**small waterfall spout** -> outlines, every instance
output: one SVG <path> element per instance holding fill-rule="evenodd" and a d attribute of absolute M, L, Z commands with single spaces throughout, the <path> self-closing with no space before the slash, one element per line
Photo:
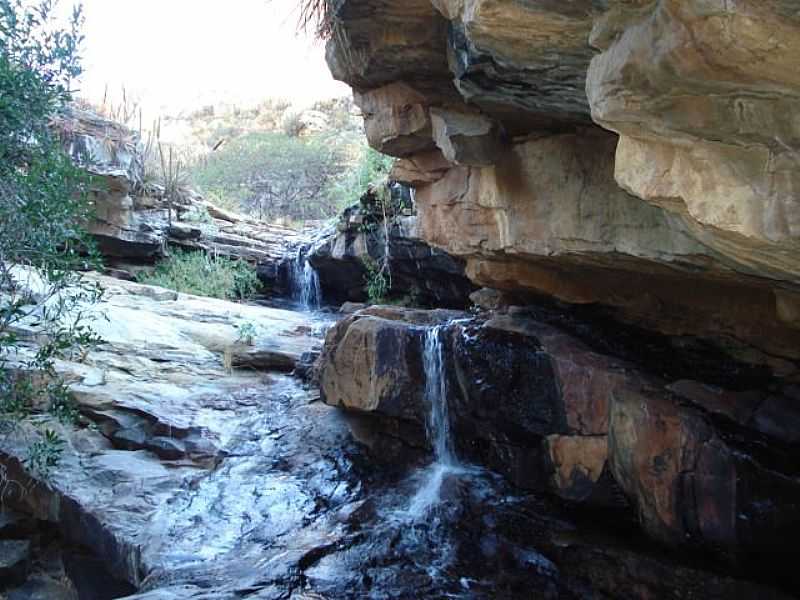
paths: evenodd
<path fill-rule="evenodd" d="M 451 437 L 447 400 L 447 384 L 444 369 L 444 355 L 442 341 L 443 326 L 437 326 L 426 330 L 423 359 L 425 374 L 425 400 L 429 407 L 427 426 L 428 437 L 432 444 L 436 463 L 452 466 L 457 464 Z"/>
<path fill-rule="evenodd" d="M 322 304 L 322 294 L 319 276 L 315 269 L 305 257 L 301 247 L 292 262 L 290 274 L 292 293 L 292 297 L 301 305 L 304 310 L 311 311 L 318 310 Z"/>
<path fill-rule="evenodd" d="M 411 501 L 408 513 L 415 520 L 425 517 L 431 507 L 437 504 L 440 498 L 440 490 L 446 476 L 463 471 L 456 456 L 451 435 L 448 409 L 447 384 L 444 366 L 444 352 L 442 337 L 445 326 L 439 325 L 427 330 L 425 336 L 423 362 L 425 373 L 425 400 L 428 405 L 427 434 L 434 450 L 434 463 L 427 468 L 420 486 Z"/>

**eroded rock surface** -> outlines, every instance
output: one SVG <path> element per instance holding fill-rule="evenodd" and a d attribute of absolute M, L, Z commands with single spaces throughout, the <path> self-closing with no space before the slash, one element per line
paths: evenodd
<path fill-rule="evenodd" d="M 338 11 L 340 33 L 329 42 L 328 55 L 335 76 L 353 85 L 366 107 L 371 144 L 402 159 L 394 176 L 416 187 L 423 239 L 467 261 L 467 275 L 478 284 L 513 292 L 543 294 L 576 304 L 598 303 L 615 308 L 617 318 L 674 335 L 700 334 L 751 362 L 769 364 L 776 374 L 796 376 L 800 337 L 797 175 L 800 171 L 798 84 L 794 60 L 800 24 L 796 7 L 786 1 L 710 3 L 697 0 L 643 1 L 500 2 L 496 0 L 430 0 L 434 12 L 423 2 L 345 0 Z M 427 61 L 420 65 L 420 53 L 386 32 L 417 27 Z M 384 115 L 413 115 L 414 128 L 399 127 Z M 400 85 L 406 94 L 386 93 Z"/>
<path fill-rule="evenodd" d="M 319 276 L 325 302 L 363 301 L 367 299 L 366 287 L 369 264 L 373 269 L 388 260 L 391 288 L 386 291 L 391 298 L 420 306 L 462 308 L 469 304 L 468 296 L 475 288 L 465 274 L 465 262 L 422 240 L 419 219 L 411 208 L 412 203 L 408 188 L 396 184 L 387 192 L 391 199 L 389 215 L 384 213 L 374 193 L 367 193 L 359 204 L 344 210 L 336 227 L 326 232 L 309 247 L 306 257 Z M 400 208 L 405 202 L 409 209 Z"/>
<path fill-rule="evenodd" d="M 274 285 L 278 276 L 278 267 L 288 248 L 305 240 L 298 232 L 281 226 L 263 223 L 216 207 L 188 188 L 182 188 L 169 196 L 162 186 L 146 179 L 143 143 L 138 134 L 119 124 L 82 110 L 70 109 L 59 128 L 65 145 L 75 162 L 95 177 L 91 192 L 96 211 L 95 220 L 88 226 L 110 266 L 147 263 L 164 256 L 168 246 L 205 250 L 221 256 L 246 260 L 258 266 L 260 278 L 266 283 Z"/>
<path fill-rule="evenodd" d="M 319 344 L 319 322 L 308 315 L 200 298 L 100 277 L 108 296 L 96 309 L 109 318 L 96 324 L 107 343 L 84 356 L 56 363 L 75 397 L 80 418 L 76 425 L 51 423 L 67 442 L 61 464 L 46 484 L 23 464 L 33 429 L 3 438 L 0 457 L 6 479 L 3 501 L 30 516 L 0 519 L 0 539 L 36 539 L 29 579 L 4 591 L 12 599 L 193 600 L 396 597 L 529 598 L 532 590 L 552 598 L 613 597 L 657 597 L 677 584 L 665 585 L 665 573 L 678 578 L 681 592 L 703 590 L 706 598 L 784 598 L 777 590 L 672 561 L 649 549 L 632 551 L 616 523 L 612 531 L 578 520 L 556 502 L 514 489 L 491 472 L 474 467 L 452 472 L 442 480 L 441 498 L 420 515 L 410 509 L 427 470 L 410 472 L 398 453 L 371 458 L 350 431 L 344 412 L 316 401 L 318 394 L 284 373 L 236 367 L 231 357 L 253 348 L 292 360 Z M 374 307 L 351 316 L 330 332 L 323 386 L 326 399 L 351 411 L 385 411 L 385 423 L 407 420 L 407 427 L 396 429 L 396 446 L 416 443 L 416 457 L 425 454 L 419 344 L 427 327 L 455 318 L 450 344 L 464 344 L 462 368 L 482 367 L 486 381 L 471 381 L 462 394 L 476 399 L 476 414 L 461 396 L 454 399 L 458 429 L 484 422 L 481 442 L 499 447 L 498 458 L 520 456 L 512 445 L 540 439 L 550 429 L 592 441 L 609 426 L 602 417 L 585 423 L 563 406 L 585 402 L 577 389 L 563 394 L 554 389 L 554 365 L 545 366 L 549 353 L 564 358 L 562 381 L 597 377 L 596 390 L 615 387 L 594 370 L 620 373 L 578 342 L 568 342 L 545 327 L 496 320 L 485 332 L 456 312 Z M 494 377 L 503 381 L 503 393 L 515 398 L 499 416 L 484 412 L 500 397 L 490 384 Z M 580 458 L 590 480 L 594 471 L 588 452 L 571 452 L 569 443 L 553 444 L 566 459 Z M 553 396 L 530 405 L 521 389 L 537 381 Z M 255 325 L 252 347 L 238 339 L 243 322 Z M 533 356 L 540 356 L 541 370 L 522 369 Z M 466 437 L 463 451 L 478 456 Z M 608 569 L 621 561 L 626 569 Z M 31 516 L 39 523 L 28 529 Z"/>
<path fill-rule="evenodd" d="M 697 364 L 670 360 L 669 338 L 656 339 L 634 331 L 609 344 L 582 319 L 566 322 L 561 312 L 543 308 L 511 312 L 485 320 L 398 309 L 368 309 L 341 321 L 329 332 L 319 374 L 324 402 L 360 414 L 353 430 L 379 453 L 404 450 L 385 441 L 403 438 L 406 451 L 420 446 L 428 410 L 418 373 L 424 350 L 424 332 L 433 322 L 445 322 L 447 399 L 453 441 L 461 457 L 496 470 L 520 487 L 549 491 L 569 502 L 626 511 L 648 533 L 669 545 L 690 545 L 750 567 L 752 574 L 763 568 L 790 579 L 779 558 L 790 552 L 796 520 L 800 491 L 797 448 L 789 431 L 798 414 L 792 386 L 728 362 Z M 756 414 L 768 405 L 781 406 L 782 433 L 773 428 L 776 419 L 761 419 Z M 725 383 L 702 382 L 693 377 L 716 379 Z M 668 361 L 651 369 L 648 360 Z"/>

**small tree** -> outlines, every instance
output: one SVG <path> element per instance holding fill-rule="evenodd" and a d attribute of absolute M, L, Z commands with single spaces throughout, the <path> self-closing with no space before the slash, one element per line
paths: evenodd
<path fill-rule="evenodd" d="M 222 148 L 193 170 L 192 180 L 204 193 L 212 195 L 235 196 L 244 210 L 264 220 L 285 217 L 298 220 L 327 218 L 336 214 L 338 207 L 330 194 L 330 188 L 343 167 L 343 158 L 337 146 L 317 138 L 301 139 L 278 133 L 254 133 L 235 140 Z"/>
<path fill-rule="evenodd" d="M 66 27 L 59 28 L 54 22 L 55 0 L 42 0 L 34 4 L 21 0 L 0 0 L 0 429 L 6 436 L 18 430 L 19 424 L 37 415 L 40 435 L 29 439 L 29 466 L 45 475 L 57 464 L 62 443 L 44 415 L 48 412 L 61 420 L 75 417 L 64 382 L 55 375 L 55 360 L 99 341 L 85 323 L 89 306 L 100 297 L 99 288 L 83 279 L 79 271 L 98 266 L 96 251 L 84 227 L 92 213 L 87 193 L 88 176 L 74 166 L 53 126 L 53 118 L 70 101 L 70 83 L 80 72 L 79 48 L 82 19 L 81 6 L 76 6 Z M 34 349 L 33 353 L 18 353 L 26 337 Z"/>

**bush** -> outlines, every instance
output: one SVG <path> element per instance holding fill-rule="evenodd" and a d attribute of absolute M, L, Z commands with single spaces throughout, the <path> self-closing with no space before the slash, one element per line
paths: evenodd
<path fill-rule="evenodd" d="M 395 159 L 389 156 L 384 155 L 363 144 L 358 161 L 354 167 L 345 173 L 343 177 L 336 182 L 331 193 L 338 199 L 336 203 L 340 210 L 358 201 L 371 190 L 382 189 L 386 184 Z"/>
<path fill-rule="evenodd" d="M 75 167 L 50 124 L 70 100 L 70 82 L 81 72 L 78 52 L 82 14 L 78 6 L 64 29 L 53 20 L 55 1 L 43 0 L 34 4 L 20 0 L 0 0 L 0 194 L 0 400 L 0 428 L 5 434 L 16 432 L 23 422 L 36 423 L 37 438 L 29 439 L 28 466 L 46 477 L 57 464 L 64 444 L 48 424 L 48 418 L 69 419 L 75 416 L 67 388 L 55 371 L 55 359 L 69 355 L 80 357 L 99 341 L 86 324 L 88 307 L 100 298 L 100 289 L 83 278 L 80 270 L 99 267 L 99 260 L 84 225 L 91 218 L 92 210 L 87 193 L 88 177 Z M 20 363 L 15 352 L 21 345 L 20 331 L 32 329 L 39 345 L 31 358 Z M 40 413 L 49 408 L 49 417 Z"/>
<path fill-rule="evenodd" d="M 254 266 L 242 260 L 233 260 L 223 257 L 213 256 L 201 251 L 190 251 L 174 250 L 168 258 L 160 262 L 152 272 L 139 275 L 139 282 L 162 287 L 183 293 L 229 300 L 245 300 L 253 296 L 261 287 Z"/>
<path fill-rule="evenodd" d="M 336 213 L 338 207 L 331 201 L 327 192 L 344 165 L 342 154 L 335 144 L 327 144 L 320 138 L 302 139 L 275 132 L 267 133 L 252 133 L 232 141 L 192 168 L 190 175 L 192 183 L 205 194 L 238 201 L 243 210 L 263 220 L 270 220 L 282 217 L 299 220 L 328 218 Z"/>
<path fill-rule="evenodd" d="M 365 290 L 370 304 L 381 304 L 386 302 L 391 283 L 385 269 L 371 258 L 363 258 L 363 264 L 366 270 L 365 279 Z"/>

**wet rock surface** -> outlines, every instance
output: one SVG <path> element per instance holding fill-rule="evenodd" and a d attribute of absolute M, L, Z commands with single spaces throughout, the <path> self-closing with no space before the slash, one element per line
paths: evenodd
<path fill-rule="evenodd" d="M 38 531 L 59 530 L 59 543 L 53 548 L 16 517 L 3 518 L 4 539 L 34 540 L 29 579 L 9 588 L 9 598 L 179 600 L 342 598 L 529 598 L 531 593 L 548 598 L 660 597 L 667 593 L 689 598 L 703 590 L 708 598 L 783 598 L 775 589 L 733 578 L 718 566 L 683 563 L 646 542 L 631 513 L 610 502 L 597 515 L 583 514 L 554 496 L 510 486 L 507 480 L 479 466 L 427 467 L 422 360 L 413 356 L 428 327 L 453 320 L 443 339 L 458 346 L 460 364 L 481 376 L 459 388 L 457 368 L 448 357 L 456 447 L 462 457 L 498 467 L 510 480 L 548 482 L 541 444 L 554 429 L 565 439 L 547 438 L 569 485 L 563 496 L 572 500 L 598 499 L 606 473 L 597 474 L 601 448 L 575 450 L 572 438 L 592 440 L 610 424 L 598 415 L 577 420 L 572 409 L 586 400 L 577 390 L 562 393 L 564 365 L 544 360 L 550 355 L 567 358 L 601 390 L 623 385 L 602 379 L 603 369 L 613 369 L 579 342 L 567 343 L 544 324 L 497 321 L 481 327 L 458 312 L 374 307 L 349 316 L 329 332 L 321 361 L 323 397 L 347 411 L 317 401 L 317 392 L 286 373 L 240 368 L 225 361 L 229 344 L 236 344 L 236 324 L 244 318 L 257 324 L 254 346 L 292 358 L 321 344 L 319 316 L 176 295 L 157 288 L 104 280 L 111 294 L 101 307 L 111 319 L 101 328 L 109 343 L 77 362 L 61 361 L 56 367 L 67 377 L 82 415 L 77 425 L 58 425 L 68 447 L 50 483 L 40 481 L 24 468 L 25 438 L 5 437 L 0 453 L 8 483 L 2 492 L 6 505 L 36 520 Z M 367 419 L 372 408 L 397 429 L 376 432 L 395 441 L 394 454 L 368 444 L 351 425 L 357 410 Z M 350 378 L 348 386 L 325 387 L 332 376 Z M 540 393 L 524 396 L 519 390 L 532 384 Z M 435 491 L 420 509 L 419 493 Z M 414 438 L 395 425 L 405 420 Z M 155 327 L 159 344 L 147 343 Z M 368 404 L 348 404 L 356 396 Z M 324 374 L 326 360 L 334 371 Z M 502 397 L 511 400 L 492 408 Z"/>
<path fill-rule="evenodd" d="M 380 265 L 387 259 L 391 277 L 391 288 L 388 293 L 393 299 L 403 299 L 415 305 L 435 307 L 462 308 L 468 305 L 468 296 L 475 288 L 465 274 L 465 262 L 423 242 L 418 218 L 413 209 L 413 202 L 408 188 L 395 183 L 389 190 L 390 214 L 384 214 L 376 196 L 370 193 L 364 196 L 359 204 L 345 209 L 335 230 L 331 230 L 311 245 L 306 256 L 318 274 L 326 302 L 363 301 L 367 299 L 365 288 L 368 273 L 367 264 Z"/>
<path fill-rule="evenodd" d="M 798 584 L 783 562 L 790 553 L 798 521 L 798 450 L 785 433 L 775 433 L 774 420 L 753 418 L 763 405 L 780 404 L 784 422 L 793 424 L 797 408 L 789 401 L 792 387 L 729 359 L 691 364 L 680 358 L 654 372 L 648 369 L 647 357 L 669 361 L 671 339 L 636 336 L 636 330 L 617 336 L 613 353 L 605 341 L 587 339 L 587 323 L 578 317 L 534 308 L 482 319 L 453 315 L 445 333 L 448 404 L 454 443 L 460 456 L 503 474 L 518 487 L 551 493 L 574 505 L 614 511 L 613 522 L 638 521 L 641 530 L 665 545 L 690 547 L 723 565 L 732 561 L 752 577 L 765 576 L 791 587 Z M 420 340 L 428 325 L 420 315 L 395 309 L 358 313 L 339 323 L 329 334 L 322 357 L 321 383 L 324 401 L 361 413 L 352 430 L 379 455 L 395 452 L 409 460 L 419 460 L 413 451 L 424 438 L 426 406 L 418 388 L 408 385 L 424 351 Z M 356 333 L 367 329 L 373 339 L 388 338 L 386 349 L 405 339 L 404 351 L 371 352 Z M 395 395 L 373 394 L 337 386 L 337 381 L 356 382 L 378 380 Z M 369 366 L 344 360 L 366 347 Z M 570 324 L 574 334 L 554 324 Z M 643 362 L 632 359 L 638 349 Z M 692 378 L 709 376 L 710 383 Z"/>

